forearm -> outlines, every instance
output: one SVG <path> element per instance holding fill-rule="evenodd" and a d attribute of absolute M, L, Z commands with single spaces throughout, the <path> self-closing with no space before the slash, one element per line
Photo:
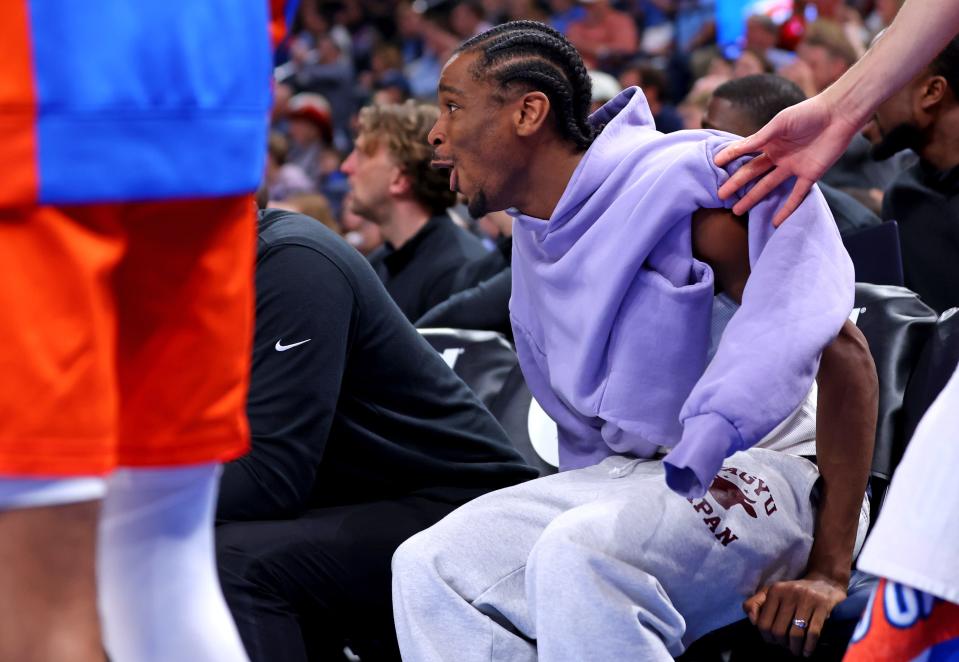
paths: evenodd
<path fill-rule="evenodd" d="M 294 516 L 303 510 L 305 499 L 298 492 L 295 486 L 284 480 L 278 480 L 278 476 L 262 464 L 258 459 L 248 455 L 223 465 L 216 516 L 218 521 L 274 520 L 288 518 Z"/>
<path fill-rule="evenodd" d="M 873 452 L 878 404 L 878 388 L 875 367 L 864 337 L 852 323 L 847 321 L 838 337 L 823 353 L 818 379 L 819 393 L 817 416 L 817 460 L 822 478 L 822 490 L 815 526 L 815 537 L 807 568 L 807 575 L 822 576 L 844 585 L 848 582 L 860 511 Z"/>
<path fill-rule="evenodd" d="M 858 127 L 867 122 L 878 106 L 895 91 L 901 88 L 929 63 L 959 31 L 959 0 L 932 1 L 928 0 L 907 0 L 894 21 L 882 36 L 853 67 L 822 94 L 838 109 L 837 116 L 847 118 Z"/>

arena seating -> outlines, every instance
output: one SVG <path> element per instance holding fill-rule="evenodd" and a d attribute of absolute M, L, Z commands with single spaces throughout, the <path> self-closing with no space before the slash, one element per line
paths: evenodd
<path fill-rule="evenodd" d="M 877 367 L 880 388 L 877 439 L 870 479 L 872 518 L 874 522 L 892 474 L 918 421 L 959 364 L 959 308 L 945 312 L 940 318 L 911 291 L 899 286 L 859 283 L 856 288 L 855 308 L 850 316 L 867 338 Z M 422 329 L 423 336 L 445 357 L 458 357 L 451 365 L 456 373 L 474 390 L 504 427 L 519 452 L 544 475 L 556 471 L 556 429 L 543 424 L 544 415 L 529 394 L 510 344 L 497 333 L 444 329 Z M 793 660 L 788 651 L 764 643 L 749 622 L 744 620 L 703 637 L 680 658 L 684 662 L 712 662 L 720 660 Z M 840 660 L 875 579 L 857 571 L 850 582 L 848 598 L 834 610 L 813 660 Z"/>
<path fill-rule="evenodd" d="M 558 456 L 556 428 L 532 397 L 525 383 L 512 345 L 499 332 L 447 329 L 420 329 L 421 334 L 447 361 L 456 373 L 477 395 L 504 428 L 516 449 L 530 465 L 539 469 L 542 476 L 557 472 Z"/>
<path fill-rule="evenodd" d="M 903 266 L 901 257 L 898 225 L 896 221 L 888 221 L 876 226 L 868 227 L 843 237 L 843 243 L 854 265 L 857 281 L 863 283 L 903 286 L 904 282 Z"/>

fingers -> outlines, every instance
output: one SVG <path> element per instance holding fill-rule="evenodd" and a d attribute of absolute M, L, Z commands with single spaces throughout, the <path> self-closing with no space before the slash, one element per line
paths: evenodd
<path fill-rule="evenodd" d="M 714 159 L 714 163 L 719 167 L 723 167 L 738 158 L 746 154 L 762 152 L 767 142 L 777 134 L 778 129 L 774 126 L 775 122 L 775 117 L 774 120 L 752 135 L 729 145 L 718 153 Z"/>
<path fill-rule="evenodd" d="M 746 154 L 761 151 L 761 142 L 757 140 L 758 135 L 754 135 L 732 143 L 719 152 L 714 159 L 714 163 L 719 167 L 723 167 L 729 163 Z"/>
<path fill-rule="evenodd" d="M 819 605 L 808 620 L 808 626 L 805 641 L 803 648 L 803 655 L 807 657 L 811 656 L 815 650 L 824 625 L 829 616 L 831 610 L 826 609 L 823 605 Z"/>
<path fill-rule="evenodd" d="M 798 657 L 803 652 L 806 639 L 811 629 L 810 626 L 813 610 L 812 606 L 805 603 L 800 604 L 791 617 L 788 630 L 788 646 L 791 654 Z M 805 623 L 805 627 L 796 626 L 797 619 Z"/>
<path fill-rule="evenodd" d="M 733 212 L 738 215 L 743 215 L 792 175 L 784 168 L 775 168 L 759 181 L 750 191 L 750 192 L 734 205 Z"/>
<path fill-rule="evenodd" d="M 722 199 L 727 199 L 739 190 L 744 187 L 751 181 L 761 176 L 774 166 L 767 155 L 763 154 L 745 164 L 730 177 L 719 189 L 719 197 Z"/>
<path fill-rule="evenodd" d="M 780 208 L 775 215 L 773 221 L 773 226 L 777 228 L 796 210 L 803 201 L 810 190 L 813 184 L 812 180 L 798 178 L 786 202 Z"/>
<path fill-rule="evenodd" d="M 758 619 L 755 624 L 765 642 L 769 643 L 776 643 L 777 639 L 774 633 L 776 623 L 779 617 L 779 613 L 782 608 L 779 593 L 774 586 L 772 590 L 767 591 L 766 599 L 759 611 Z"/>
<path fill-rule="evenodd" d="M 791 643 L 790 638 L 793 630 L 798 629 L 793 626 L 793 621 L 796 617 L 797 607 L 797 599 L 794 591 L 783 591 L 783 595 L 779 599 L 779 607 L 771 629 L 771 637 L 774 642 L 786 647 L 791 647 Z M 775 585 L 772 590 L 778 592 Z M 800 646 L 803 641 L 800 639 Z M 799 634 L 803 634 L 801 630 Z"/>
<path fill-rule="evenodd" d="M 767 599 L 767 587 L 765 587 L 743 603 L 743 608 L 749 619 L 752 624 L 756 626 L 760 611 Z"/>

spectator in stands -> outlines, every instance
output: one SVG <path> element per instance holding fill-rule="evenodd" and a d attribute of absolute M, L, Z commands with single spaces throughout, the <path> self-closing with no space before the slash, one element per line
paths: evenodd
<path fill-rule="evenodd" d="M 585 18 L 586 13 L 583 5 L 575 0 L 549 0 L 548 4 L 550 9 L 549 20 L 549 24 L 555 29 L 563 34 L 567 34 L 569 26 L 575 21 L 579 21 Z"/>
<path fill-rule="evenodd" d="M 762 14 L 754 14 L 748 17 L 746 25 L 745 50 L 759 54 L 775 68 L 784 66 L 792 62 L 795 58 L 795 53 L 778 48 L 779 36 L 779 28 L 771 18 Z"/>
<path fill-rule="evenodd" d="M 265 180 L 270 200 L 281 201 L 292 195 L 309 192 L 315 190 L 315 183 L 306 173 L 300 165 L 287 162 L 287 157 L 289 150 L 289 143 L 284 135 L 276 131 L 271 131 L 268 141 L 268 147 Z"/>
<path fill-rule="evenodd" d="M 715 26 L 715 0 L 672 0 L 675 8 L 675 47 L 681 53 L 691 53 L 697 49 L 715 42 L 716 31 Z"/>
<path fill-rule="evenodd" d="M 812 96 L 820 92 L 834 82 L 857 61 L 859 56 L 847 37 L 841 25 L 833 21 L 819 20 L 810 25 L 797 49 L 798 60 L 780 70 L 780 74 L 798 84 L 807 96 Z"/>
<path fill-rule="evenodd" d="M 292 96 L 287 105 L 287 114 L 290 143 L 286 161 L 298 167 L 315 183 L 322 181 L 324 173 L 324 156 L 331 144 L 333 129 L 332 116 L 329 104 L 323 96 L 310 93 L 302 93 Z"/>
<path fill-rule="evenodd" d="M 331 142 L 340 150 L 346 150 L 350 147 L 348 130 L 350 117 L 354 110 L 353 88 L 354 72 L 350 33 L 332 19 L 333 7 L 320 0 L 307 0 L 301 4 L 301 18 L 305 29 L 294 38 L 290 47 L 291 60 L 278 68 L 275 74 L 281 85 L 291 88 L 293 93 L 310 92 L 322 95 L 327 101 L 331 110 Z"/>
<path fill-rule="evenodd" d="M 590 112 L 593 112 L 610 100 L 614 98 L 622 91 L 622 87 L 619 81 L 611 75 L 601 71 L 591 70 L 588 72 L 591 83 L 591 99 Z"/>
<path fill-rule="evenodd" d="M 675 34 L 672 15 L 675 9 L 675 0 L 635 0 L 633 4 L 641 21 L 641 36 L 640 51 L 648 55 L 663 55 L 669 53 L 673 45 Z"/>
<path fill-rule="evenodd" d="M 745 76 L 768 73 L 773 73 L 774 69 L 767 59 L 759 52 L 747 49 L 740 54 L 734 63 L 732 77 L 735 78 L 741 78 Z"/>
<path fill-rule="evenodd" d="M 373 103 L 378 105 L 401 104 L 410 99 L 412 91 L 408 82 L 400 71 L 392 71 L 385 74 L 376 82 L 373 97 Z"/>
<path fill-rule="evenodd" d="M 303 169 L 314 184 L 316 190 L 326 196 L 335 210 L 338 209 L 346 188 L 346 178 L 338 171 L 339 156 L 331 144 L 333 136 L 333 118 L 329 105 L 323 95 L 303 92 L 292 97 L 287 104 L 287 116 L 290 146 L 286 161 Z"/>
<path fill-rule="evenodd" d="M 579 0 L 585 8 L 585 17 L 571 22 L 568 29 L 568 38 L 581 54 L 587 67 L 595 69 L 622 61 L 634 55 L 638 48 L 638 36 L 635 22 L 629 14 L 614 9 L 608 0 Z"/>
<path fill-rule="evenodd" d="M 670 133 L 684 128 L 682 118 L 675 106 L 669 103 L 668 98 L 669 90 L 666 74 L 658 68 L 645 64 L 635 64 L 626 68 L 620 75 L 620 83 L 624 88 L 634 86 L 640 87 L 645 95 L 657 129 L 664 133 Z"/>
<path fill-rule="evenodd" d="M 447 176 L 430 168 L 431 152 L 425 138 L 437 115 L 436 108 L 409 102 L 401 106 L 372 106 L 361 110 L 356 146 L 341 168 L 348 175 L 351 192 L 351 211 L 379 225 L 386 243 L 369 257 L 374 269 L 386 286 L 387 290 L 410 320 L 415 320 L 432 307 L 449 296 L 454 276 L 464 262 L 484 256 L 485 250 L 480 240 L 456 226 L 445 211 L 456 200 Z"/>
<path fill-rule="evenodd" d="M 684 129 L 697 129 L 702 128 L 702 119 L 710 99 L 715 89 L 729 78 L 722 76 L 707 76 L 697 80 L 689 94 L 683 100 L 677 109 L 682 119 Z"/>
<path fill-rule="evenodd" d="M 513 289 L 510 308 L 520 362 L 531 392 L 559 426 L 561 474 L 484 496 L 403 544 L 394 557 L 394 602 L 401 648 L 410 660 L 669 659 L 700 634 L 742 616 L 742 597 L 752 619 L 795 652 L 810 652 L 825 614 L 844 597 L 875 429 L 876 375 L 863 337 L 846 318 L 852 305 L 852 267 L 818 194 L 802 209 L 802 242 L 769 233 L 772 204 L 751 215 L 748 228 L 719 207 L 712 155 L 731 139 L 703 132 L 664 136 L 653 130 L 651 112 L 632 87 L 587 120 L 589 86 L 584 65 L 563 36 L 539 24 L 503 25 L 465 44 L 444 69 L 440 90 L 442 115 L 430 135 L 439 164 L 453 169 L 451 183 L 467 197 L 473 215 L 504 208 L 514 209 Z M 790 415 L 812 382 L 818 361 L 821 392 L 815 448 L 821 473 L 803 458 L 795 433 L 811 421 L 787 424 L 768 437 L 781 452 L 755 449 L 736 454 L 713 480 L 725 457 L 751 446 Z M 821 477 L 827 497 L 814 515 L 809 489 Z M 777 493 L 775 514 L 760 504 L 766 487 Z M 709 336 L 722 339 L 707 369 Z M 769 416 L 768 423 L 752 430 L 747 420 Z M 723 331 L 722 309 L 737 310 Z M 673 447 L 663 460 L 656 460 L 663 442 Z M 716 269 L 697 268 L 694 252 Z"/>
<path fill-rule="evenodd" d="M 450 9 L 450 25 L 455 35 L 461 39 L 467 39 L 492 27 L 486 20 L 485 13 L 482 4 L 479 0 L 463 0 Z"/>
<path fill-rule="evenodd" d="M 879 107 L 875 115 L 875 123 L 881 137 L 873 152 L 877 158 L 887 157 L 903 149 L 912 149 L 919 155 L 920 161 L 900 174 L 885 193 L 882 212 L 883 218 L 899 221 L 905 284 L 933 308 L 940 312 L 959 304 L 959 100 L 959 38 L 955 38 L 925 69 Z"/>
<path fill-rule="evenodd" d="M 548 20 L 548 15 L 538 0 L 507 0 L 504 4 L 506 12 L 503 21 L 516 20 L 532 20 L 546 23 Z"/>
<path fill-rule="evenodd" d="M 805 96 L 796 84 L 780 76 L 769 74 L 762 74 L 742 78 L 727 82 L 716 89 L 703 117 L 703 128 L 720 130 L 741 136 L 752 135 L 782 110 L 805 100 Z M 842 234 L 846 234 L 877 225 L 882 221 L 878 217 L 850 196 L 824 183 L 820 183 L 820 188 Z"/>
<path fill-rule="evenodd" d="M 347 641 L 366 660 L 396 659 L 390 602 L 390 558 L 400 542 L 442 518 L 456 506 L 486 492 L 531 478 L 536 473 L 522 463 L 496 421 L 395 307 L 367 262 L 332 232 L 307 216 L 276 210 L 260 212 L 256 281 L 256 324 L 248 412 L 253 440 L 251 453 L 225 466 L 218 505 L 217 555 L 224 592 L 252 661 L 305 662 L 340 657 Z"/>
<path fill-rule="evenodd" d="M 374 103 L 403 103 L 411 96 L 411 90 L 408 82 L 403 74 L 403 56 L 399 47 L 391 43 L 380 43 L 373 48 L 370 58 L 370 69 L 361 73 L 359 79 L 364 91 L 372 97 Z"/>
<path fill-rule="evenodd" d="M 877 34 L 882 30 L 890 26 L 902 6 L 904 0 L 876 0 L 873 12 L 865 22 L 873 34 Z"/>

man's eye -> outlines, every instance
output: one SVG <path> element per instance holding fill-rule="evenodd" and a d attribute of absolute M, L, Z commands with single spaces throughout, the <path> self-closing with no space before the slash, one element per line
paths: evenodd
<path fill-rule="evenodd" d="M 446 106 L 448 110 L 448 112 L 452 114 L 454 111 L 460 109 L 460 108 L 457 104 L 453 103 L 447 103 Z"/>

